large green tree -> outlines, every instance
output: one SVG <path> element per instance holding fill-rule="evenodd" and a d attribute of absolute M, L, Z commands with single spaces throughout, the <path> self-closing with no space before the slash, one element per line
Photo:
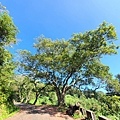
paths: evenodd
<path fill-rule="evenodd" d="M 103 22 L 98 28 L 94 30 L 88 31 L 82 34 L 83 33 L 74 34 L 71 39 L 67 40 L 61 39 L 63 40 L 54 40 L 47 38 L 43 37 L 39 37 L 34 45 L 35 49 L 36 47 L 36 52 L 33 56 L 30 52 L 26 51 L 21 51 L 22 58 L 20 59 L 21 61 L 21 66 L 25 73 L 33 78 L 41 81 L 45 83 L 52 84 L 54 87 L 58 100 L 58 105 L 62 105 L 66 102 L 64 100 L 66 92 L 72 87 L 76 87 L 81 88 L 82 85 L 90 85 L 94 84 L 96 79 L 100 79 L 102 81 L 106 81 L 111 78 L 111 74 L 109 72 L 109 67 L 103 64 L 102 65 L 101 58 L 106 55 L 110 55 L 115 54 L 117 53 L 116 49 L 119 48 L 113 43 L 115 39 L 116 41 L 116 34 L 114 26 L 109 24 L 105 22 Z"/>
<path fill-rule="evenodd" d="M 14 64 L 12 60 L 12 54 L 8 51 L 6 47 L 10 45 L 10 44 L 14 44 L 16 41 L 16 35 L 18 31 L 7 11 L 1 4 L 0 7 L 0 104 L 11 102 L 12 102 L 12 97 L 11 82 L 14 72 L 15 65 Z"/>

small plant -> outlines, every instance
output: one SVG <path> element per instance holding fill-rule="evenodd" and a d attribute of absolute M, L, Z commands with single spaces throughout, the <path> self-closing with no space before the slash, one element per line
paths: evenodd
<path fill-rule="evenodd" d="M 77 109 L 73 115 L 73 118 L 76 119 L 80 118 L 83 119 L 84 118 L 84 114 L 83 116 L 82 113 L 78 110 Z"/>

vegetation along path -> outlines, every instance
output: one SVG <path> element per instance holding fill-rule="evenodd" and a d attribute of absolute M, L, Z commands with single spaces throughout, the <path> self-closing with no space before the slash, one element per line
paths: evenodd
<path fill-rule="evenodd" d="M 74 119 L 67 115 L 63 114 L 59 112 L 58 113 L 57 107 L 48 105 L 37 106 L 33 105 L 23 104 L 18 104 L 16 105 L 20 107 L 20 112 L 11 117 L 5 120 L 74 120 Z"/>

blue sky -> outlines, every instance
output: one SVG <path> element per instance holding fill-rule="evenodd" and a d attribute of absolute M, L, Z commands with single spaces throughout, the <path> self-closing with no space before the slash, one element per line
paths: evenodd
<path fill-rule="evenodd" d="M 1 3 L 9 10 L 10 14 L 12 17 L 15 24 L 18 28 L 20 32 L 19 33 L 17 37 L 20 42 L 11 49 L 11 50 L 14 54 L 17 49 L 26 49 L 30 51 L 33 51 L 33 44 L 38 36 L 43 35 L 50 38 L 55 39 L 60 39 L 62 38 L 69 39 L 73 33 L 86 32 L 84 31 L 95 29 L 104 21 L 108 21 L 106 22 L 111 23 L 115 26 L 117 33 L 118 37 L 118 41 L 116 43 L 118 46 L 120 43 L 120 0 L 67 0 L 0 0 Z M 118 55 L 114 55 L 109 57 L 108 56 L 106 57 L 102 60 L 104 64 L 108 65 L 110 68 L 110 72 L 114 75 L 120 73 L 120 61 L 119 63 L 120 55 L 120 51 L 119 49 Z"/>

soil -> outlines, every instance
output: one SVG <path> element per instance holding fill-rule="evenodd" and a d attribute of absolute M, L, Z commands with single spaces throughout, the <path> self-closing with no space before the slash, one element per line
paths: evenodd
<path fill-rule="evenodd" d="M 18 113 L 11 117 L 5 120 L 74 120 L 73 118 L 63 113 L 59 112 L 57 107 L 56 106 L 46 105 L 39 106 L 26 104 L 16 104 L 20 109 L 20 111 Z M 81 119 L 76 119 L 79 120 Z"/>

